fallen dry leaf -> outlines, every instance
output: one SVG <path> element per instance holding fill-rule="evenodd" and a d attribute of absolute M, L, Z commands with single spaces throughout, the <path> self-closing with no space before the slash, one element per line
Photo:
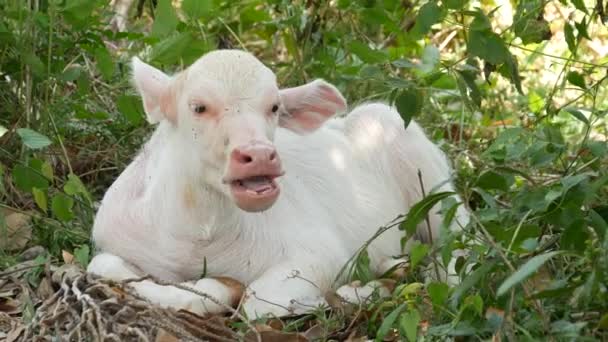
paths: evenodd
<path fill-rule="evenodd" d="M 43 255 L 47 253 L 46 249 L 41 246 L 37 245 L 29 248 L 22 252 L 19 258 L 22 261 L 32 260 L 37 258 L 38 256 Z"/>
<path fill-rule="evenodd" d="M 55 291 L 49 278 L 48 277 L 44 277 L 40 282 L 38 287 L 36 290 L 36 294 L 41 300 L 45 300 L 53 295 Z"/>
<path fill-rule="evenodd" d="M 303 333 L 303 334 L 308 340 L 312 341 L 319 340 L 326 335 L 326 331 L 324 327 L 319 324 L 315 324 Z"/>
<path fill-rule="evenodd" d="M 8 298 L 3 298 L 1 299 L 0 300 L 0 312 L 2 312 L 8 314 L 19 314 L 21 311 L 20 306 L 20 302 L 14 299 Z"/>
<path fill-rule="evenodd" d="M 26 327 L 24 325 L 20 324 L 19 325 L 15 327 L 8 333 L 6 338 L 6 342 L 12 342 L 16 341 L 19 337 L 24 331 Z"/>
<path fill-rule="evenodd" d="M 262 342 L 308 342 L 309 340 L 303 335 L 299 333 L 291 333 L 273 330 L 268 330 L 259 332 Z M 249 331 L 245 336 L 245 342 L 252 342 L 257 341 L 256 333 Z"/>
<path fill-rule="evenodd" d="M 357 336 L 357 331 L 353 331 L 348 337 L 345 341 L 346 342 L 366 342 L 370 339 L 368 337 L 364 336 Z"/>
<path fill-rule="evenodd" d="M 169 333 L 163 329 L 159 329 L 155 339 L 155 342 L 179 342 L 179 339 L 173 335 Z"/>
<path fill-rule="evenodd" d="M 65 264 L 72 264 L 74 260 L 74 255 L 67 251 L 63 250 L 62 251 L 62 258 Z"/>
<path fill-rule="evenodd" d="M 0 224 L 0 249 L 11 251 L 19 250 L 25 247 L 27 243 L 31 240 L 32 235 L 31 218 L 29 215 L 8 209 L 1 209 L 5 224 L 4 225 Z"/>

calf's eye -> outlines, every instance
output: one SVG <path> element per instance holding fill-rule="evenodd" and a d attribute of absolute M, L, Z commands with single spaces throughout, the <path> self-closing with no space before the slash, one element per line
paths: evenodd
<path fill-rule="evenodd" d="M 278 112 L 276 111 L 279 110 L 279 106 L 278 104 L 274 104 L 276 105 L 272 106 L 272 112 L 274 113 Z"/>
<path fill-rule="evenodd" d="M 193 108 L 194 112 L 198 114 L 201 114 L 205 112 L 206 110 L 206 106 L 202 105 L 195 105 Z"/>

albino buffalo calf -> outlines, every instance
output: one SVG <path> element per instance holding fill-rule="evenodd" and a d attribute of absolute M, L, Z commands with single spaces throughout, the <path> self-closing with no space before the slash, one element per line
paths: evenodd
<path fill-rule="evenodd" d="M 221 50 L 206 54 L 187 69 L 173 76 L 169 76 L 137 59 L 133 58 L 133 80 L 142 98 L 149 122 L 159 124 L 155 132 L 134 160 L 107 191 L 95 220 L 93 239 L 100 252 L 89 265 L 88 272 L 117 280 L 148 274 L 171 282 L 182 282 L 229 305 L 239 302 L 242 289 L 230 277 L 246 285 L 246 296 L 242 307 L 250 317 L 271 314 L 279 316 L 304 310 L 307 305 L 321 303 L 339 270 L 378 229 L 405 212 L 423 197 L 417 173 L 420 169 L 426 192 L 436 186 L 443 191 L 452 189 L 449 167 L 443 154 L 413 121 L 406 130 L 398 113 L 391 107 L 378 103 L 361 105 L 342 118 L 333 118 L 335 114 L 346 110 L 346 103 L 339 90 L 321 79 L 295 88 L 279 89 L 273 72 L 248 52 Z M 187 291 L 145 280 L 133 284 L 139 294 L 159 305 L 201 313 L 224 311 L 225 307 Z M 400 247 L 401 231 L 392 228 L 376 239 L 368 248 L 373 270 L 382 272 L 395 263 L 393 256 L 404 254 Z M 437 237 L 441 220 L 435 207 L 430 216 L 431 232 Z M 419 238 L 429 241 L 428 229 L 425 224 L 419 228 Z M 468 218 L 463 209 L 456 217 L 462 225 Z M 199 280 L 205 269 L 207 277 Z"/>

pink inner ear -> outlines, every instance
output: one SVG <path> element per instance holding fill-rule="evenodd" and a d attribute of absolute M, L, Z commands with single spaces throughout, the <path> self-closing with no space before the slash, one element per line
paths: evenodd
<path fill-rule="evenodd" d="M 159 102 L 159 106 L 162 113 L 164 113 L 166 118 L 171 122 L 175 124 L 177 121 L 177 113 L 175 103 L 175 97 L 172 91 L 169 89 L 164 92 L 160 98 Z"/>
<path fill-rule="evenodd" d="M 321 80 L 317 80 L 302 86 L 282 90 L 281 95 L 284 104 L 290 115 L 285 117 L 281 117 L 280 125 L 300 133 L 306 133 L 311 132 L 317 129 L 327 120 L 338 112 L 346 109 L 346 103 L 337 89 Z"/>
<path fill-rule="evenodd" d="M 320 93 L 321 97 L 322 98 L 327 101 L 334 103 L 337 107 L 338 110 L 344 110 L 346 106 L 346 104 L 344 100 L 341 96 L 338 95 L 334 89 L 327 85 L 324 84 L 319 86 Z M 333 112 L 332 115 L 334 114 Z"/>
<path fill-rule="evenodd" d="M 295 131 L 304 132 L 311 132 L 317 129 L 326 121 L 327 117 L 334 113 L 322 113 L 302 111 L 297 111 L 292 113 L 291 112 L 291 116 L 285 119 L 281 118 L 280 121 L 281 126 L 288 128 Z"/>

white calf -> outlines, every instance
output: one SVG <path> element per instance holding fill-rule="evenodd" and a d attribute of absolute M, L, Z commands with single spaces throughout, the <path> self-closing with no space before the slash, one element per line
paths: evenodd
<path fill-rule="evenodd" d="M 441 190 L 451 190 L 450 171 L 443 154 L 413 121 L 406 130 L 397 111 L 383 104 L 368 104 L 357 107 L 344 118 L 332 118 L 336 112 L 345 110 L 346 104 L 338 89 L 320 79 L 299 87 L 279 90 L 273 73 L 249 53 L 231 50 L 221 50 L 207 54 L 181 73 L 171 77 L 135 58 L 133 62 L 134 82 L 141 94 L 149 121 L 160 124 L 141 152 L 108 190 L 97 215 L 93 232 L 94 241 L 101 252 L 89 264 L 89 272 L 119 280 L 147 273 L 165 280 L 183 282 L 228 304 L 238 301 L 242 289 L 224 277 L 231 277 L 247 285 L 245 312 L 252 316 L 267 314 L 283 315 L 305 308 L 306 304 L 321 302 L 339 269 L 376 230 L 407 210 L 422 197 L 418 176 L 420 169 L 426 191 L 442 183 Z M 199 313 L 222 311 L 222 307 L 187 291 L 143 281 L 133 285 L 141 295 L 158 304 Z M 373 268 L 378 271 L 402 252 L 400 246 L 401 232 L 393 228 L 377 238 L 368 248 Z M 439 234 L 440 216 L 432 211 L 430 221 L 434 236 Z M 458 219 L 463 224 L 467 218 L 465 210 L 459 212 Z M 200 279 L 205 264 L 208 278 Z M 426 227 L 419 232 L 427 240 Z"/>

